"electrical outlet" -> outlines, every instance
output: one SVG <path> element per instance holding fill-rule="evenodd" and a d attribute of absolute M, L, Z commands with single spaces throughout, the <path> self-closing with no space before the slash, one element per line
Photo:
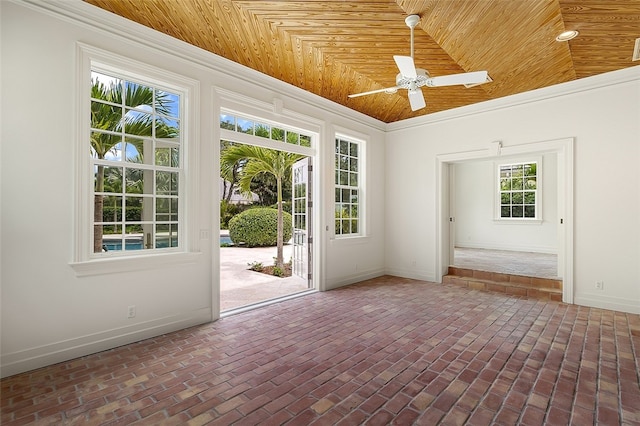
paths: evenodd
<path fill-rule="evenodd" d="M 596 289 L 601 291 L 604 290 L 604 282 L 602 281 L 597 281 L 595 285 Z"/>
<path fill-rule="evenodd" d="M 128 308 L 128 318 L 134 318 L 136 315 L 136 306 L 134 305 L 130 305 Z"/>

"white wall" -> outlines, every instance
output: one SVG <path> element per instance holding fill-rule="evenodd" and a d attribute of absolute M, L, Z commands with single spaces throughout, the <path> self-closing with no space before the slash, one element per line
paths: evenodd
<path fill-rule="evenodd" d="M 436 188 L 436 156 L 490 149 L 491 141 L 501 141 L 505 147 L 570 137 L 575 138 L 574 179 L 574 224 L 566 224 L 574 228 L 574 303 L 640 313 L 640 177 L 638 166 L 640 159 L 640 66 L 629 69 L 451 111 L 392 124 L 387 134 L 386 157 L 386 257 L 387 271 L 398 275 L 439 280 L 439 269 L 436 265 L 436 243 L 438 235 Z M 595 281 L 604 281 L 604 291 L 595 290 Z M 429 89 L 429 96 L 438 96 L 438 91 Z"/>
<path fill-rule="evenodd" d="M 211 240 L 199 240 L 190 263 L 168 264 L 152 269 L 79 277 L 69 265 L 73 258 L 76 122 L 76 42 L 81 42 L 191 78 L 199 83 L 198 138 L 192 142 L 199 148 L 199 185 L 194 228 L 216 235 L 218 190 L 217 179 L 217 101 L 213 87 L 220 87 L 267 104 L 281 98 L 287 111 L 313 118 L 321 128 L 320 165 L 321 169 L 320 226 L 316 246 L 322 261 L 318 283 L 325 290 L 388 272 L 436 281 L 436 155 L 483 149 L 492 141 L 501 140 L 506 146 L 575 136 L 575 303 L 640 312 L 640 179 L 637 166 L 640 159 L 640 72 L 638 68 L 483 104 L 386 126 L 340 106 L 100 10 L 78 0 L 60 2 L 31 0 L 27 3 L 0 1 L 1 85 L 1 215 L 0 219 L 1 365 L 4 376 L 216 318 L 218 282 L 217 249 Z M 351 131 L 367 139 L 367 238 L 352 240 L 331 240 L 325 228 L 333 229 L 332 149 L 334 130 Z M 137 318 L 126 319 L 127 305 L 137 305 Z M 605 281 L 605 291 L 595 292 L 594 281 Z M 437 89 L 429 89 L 429 96 L 437 96 Z"/>
<path fill-rule="evenodd" d="M 457 163 L 452 165 L 454 172 L 452 191 L 455 202 L 453 214 L 455 218 L 455 246 L 458 247 L 550 253 L 556 253 L 558 244 L 557 227 L 557 184 L 557 153 L 547 153 L 541 156 L 539 192 L 541 198 L 541 221 L 528 223 L 520 221 L 495 221 L 495 204 L 497 184 L 496 175 L 497 162 L 481 160 Z M 510 157 L 507 161 L 514 163 L 537 160 L 536 156 Z"/>
<path fill-rule="evenodd" d="M 74 250 L 75 159 L 77 111 L 76 99 L 77 41 L 195 80 L 200 89 L 195 136 L 189 143 L 199 151 L 198 191 L 192 205 L 196 212 L 192 229 L 217 235 L 218 168 L 217 124 L 219 103 L 214 86 L 238 93 L 263 105 L 280 98 L 284 106 L 282 116 L 311 117 L 320 128 L 319 167 L 324 178 L 320 183 L 320 226 L 315 247 L 323 261 L 317 281 L 321 289 L 332 288 L 384 272 L 384 191 L 371 192 L 367 202 L 370 234 L 364 242 L 331 241 L 331 250 L 326 249 L 329 239 L 325 226 L 333 230 L 333 128 L 366 136 L 369 171 L 368 188 L 384 187 L 384 124 L 256 72 L 100 10 L 80 1 L 41 1 L 17 2 L 1 1 L 0 5 L 2 66 L 1 193 L 1 376 L 5 376 L 217 318 L 219 276 L 217 240 L 198 240 L 188 262 L 161 264 L 154 268 L 94 275 L 79 277 L 71 266 Z M 127 305 L 137 305 L 137 317 L 127 319 Z"/>

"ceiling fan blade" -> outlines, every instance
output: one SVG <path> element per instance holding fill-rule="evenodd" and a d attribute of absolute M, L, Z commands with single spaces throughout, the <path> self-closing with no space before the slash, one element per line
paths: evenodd
<path fill-rule="evenodd" d="M 426 104 L 422 90 L 420 88 L 408 90 L 408 98 L 411 106 L 412 112 L 423 108 L 427 105 Z"/>
<path fill-rule="evenodd" d="M 381 89 L 379 89 L 371 91 L 348 95 L 349 98 L 353 98 L 368 95 L 377 93 L 386 92 L 391 94 L 396 92 L 398 88 L 397 86 Z"/>
<path fill-rule="evenodd" d="M 401 76 L 412 78 L 416 78 L 417 76 L 416 70 L 413 58 L 409 56 L 394 55 L 394 59 L 400 72 Z"/>
<path fill-rule="evenodd" d="M 454 85 L 471 84 L 482 83 L 486 82 L 487 78 L 487 71 L 476 71 L 478 72 L 473 72 L 456 74 L 436 77 L 431 77 L 427 85 L 431 87 L 437 87 Z"/>

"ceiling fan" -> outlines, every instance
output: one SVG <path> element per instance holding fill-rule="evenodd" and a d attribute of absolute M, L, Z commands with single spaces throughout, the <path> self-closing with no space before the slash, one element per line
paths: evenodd
<path fill-rule="evenodd" d="M 481 71 L 449 75 L 445 76 L 431 77 L 427 71 L 420 68 L 416 68 L 413 60 L 414 42 L 414 29 L 421 18 L 417 15 L 409 15 L 405 20 L 406 25 L 410 28 L 411 34 L 411 56 L 406 56 L 394 55 L 394 59 L 400 72 L 396 77 L 396 86 L 355 94 L 347 95 L 351 98 L 384 92 L 389 93 L 394 93 L 399 89 L 408 89 L 408 98 L 413 112 L 425 107 L 426 103 L 421 88 L 422 86 L 435 87 L 457 85 L 480 84 L 487 81 L 487 71 Z"/>

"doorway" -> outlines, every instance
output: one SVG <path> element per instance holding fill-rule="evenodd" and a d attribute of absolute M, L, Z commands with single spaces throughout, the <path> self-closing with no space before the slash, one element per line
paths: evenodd
<path fill-rule="evenodd" d="M 227 194 L 227 199 L 221 201 L 221 218 L 223 209 L 232 211 L 233 216 L 228 222 L 228 229 L 224 229 L 221 220 L 220 269 L 220 308 L 222 313 L 264 304 L 314 289 L 311 272 L 312 250 L 311 239 L 307 236 L 312 226 L 310 203 L 311 158 L 281 150 L 223 141 L 226 146 L 223 151 L 235 155 L 238 159 L 234 173 L 238 181 L 233 182 L 225 181 L 221 194 Z M 278 247 L 278 215 L 282 215 L 283 234 L 282 247 Z M 245 186 L 245 179 L 252 181 L 250 191 Z M 253 179 L 242 175 L 253 172 Z M 228 204 L 229 199 L 237 204 Z"/>
<path fill-rule="evenodd" d="M 559 276 L 557 269 L 557 249 L 558 245 L 557 228 L 557 153 L 551 152 L 542 154 L 529 154 L 519 157 L 458 162 L 450 164 L 450 212 L 453 219 L 451 232 L 454 249 L 451 265 L 458 268 L 512 275 L 519 275 L 557 280 Z"/>
<path fill-rule="evenodd" d="M 437 217 L 436 278 L 442 283 L 442 277 L 448 273 L 448 268 L 454 258 L 455 226 L 455 218 L 452 212 L 456 209 L 452 205 L 452 192 L 455 176 L 450 172 L 455 163 L 470 161 L 489 160 L 512 156 L 551 153 L 557 154 L 557 171 L 558 253 L 558 274 L 563 280 L 563 302 L 568 303 L 573 303 L 573 138 L 563 139 L 503 147 L 498 143 L 492 143 L 488 149 L 439 155 L 436 160 L 437 175 L 436 190 Z"/>

